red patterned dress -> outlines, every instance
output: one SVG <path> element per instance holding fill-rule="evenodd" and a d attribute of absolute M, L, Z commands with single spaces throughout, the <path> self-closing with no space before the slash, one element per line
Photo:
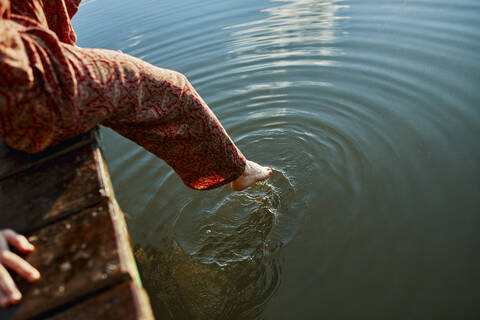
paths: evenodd
<path fill-rule="evenodd" d="M 166 161 L 180 176 L 186 185 L 195 189 L 211 189 L 232 181 L 241 175 L 247 162 L 213 113 L 184 76 L 177 72 L 156 67 L 132 56 L 111 50 L 82 48 L 75 46 L 76 38 L 70 20 L 77 10 L 81 0 L 0 0 L 0 138 L 11 147 L 31 153 L 39 152 L 48 147 L 87 131 L 99 124 L 109 127 Z"/>

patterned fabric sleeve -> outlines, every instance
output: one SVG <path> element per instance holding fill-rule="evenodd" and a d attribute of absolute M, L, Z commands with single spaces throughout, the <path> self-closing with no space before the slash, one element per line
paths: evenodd
<path fill-rule="evenodd" d="M 33 31 L 38 24 L 32 17 L 27 15 L 23 17 L 23 25 L 11 21 L 12 15 L 9 0 L 0 0 L 0 9 L 1 15 L 0 28 L 0 136 L 5 142 L 13 147 L 30 152 L 39 152 L 52 143 L 54 127 L 50 124 L 55 123 L 56 114 L 48 93 L 43 91 L 51 89 L 47 86 L 41 86 L 43 67 L 39 58 L 36 42 L 33 37 L 28 36 L 26 31 L 27 26 L 31 26 Z M 55 36 L 46 29 L 46 38 Z M 33 101 L 37 103 L 28 103 Z"/>
<path fill-rule="evenodd" d="M 134 141 L 166 161 L 182 178 L 185 183 L 194 189 L 211 189 L 234 180 L 243 173 L 246 161 L 211 110 L 198 94 L 185 76 L 177 72 L 153 66 L 141 60 L 120 52 L 98 49 L 85 49 L 69 46 L 64 46 L 65 51 L 75 72 L 77 95 L 75 102 L 78 106 L 73 109 L 78 113 L 73 117 L 70 126 L 89 127 L 97 122 L 110 127 L 122 135 Z"/>
<path fill-rule="evenodd" d="M 119 52 L 109 50 L 80 48 L 73 45 L 74 34 L 69 21 L 78 6 L 78 1 L 63 2 L 54 7 L 49 5 L 50 0 L 13 1 L 12 13 L 6 0 L 0 0 L 0 117 L 0 136 L 9 146 L 29 152 L 36 152 L 87 131 L 99 124 L 110 127 L 166 161 L 180 176 L 187 186 L 201 190 L 214 188 L 234 180 L 242 174 L 246 161 L 213 113 L 185 77 L 177 72 L 153 66 L 141 60 Z M 60 19 L 53 22 L 51 16 Z"/>

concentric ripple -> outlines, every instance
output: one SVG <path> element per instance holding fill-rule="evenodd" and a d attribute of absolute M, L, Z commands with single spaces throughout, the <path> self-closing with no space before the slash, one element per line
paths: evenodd
<path fill-rule="evenodd" d="M 87 0 L 74 21 L 80 45 L 121 50 L 160 66 L 184 72 L 216 114 L 247 158 L 274 169 L 271 178 L 237 194 L 227 187 L 207 192 L 189 191 L 165 163 L 106 129 L 104 146 L 119 204 L 127 212 L 140 270 L 158 319 L 350 319 L 354 318 L 411 319 L 448 319 L 453 318 L 476 319 L 480 313 L 478 297 L 480 259 L 476 253 L 479 244 L 480 170 L 480 63 L 480 5 L 477 0 L 367 1 L 314 0 L 170 1 L 144 0 L 129 2 Z"/>

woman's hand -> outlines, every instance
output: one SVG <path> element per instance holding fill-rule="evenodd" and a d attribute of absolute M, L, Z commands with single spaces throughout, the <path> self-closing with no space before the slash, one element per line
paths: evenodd
<path fill-rule="evenodd" d="M 31 282 L 36 281 L 40 279 L 40 272 L 19 256 L 9 250 L 9 245 L 13 246 L 17 250 L 22 253 L 27 253 L 31 252 L 36 248 L 22 235 L 18 234 L 12 230 L 8 229 L 0 230 L 0 306 L 5 307 L 17 303 L 21 300 L 22 296 L 7 269 L 8 268 L 16 272 L 26 279 Z"/>

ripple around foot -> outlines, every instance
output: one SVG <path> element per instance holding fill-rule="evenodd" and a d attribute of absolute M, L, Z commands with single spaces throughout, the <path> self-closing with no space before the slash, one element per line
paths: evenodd
<path fill-rule="evenodd" d="M 297 191 L 294 180 L 282 170 L 274 169 L 269 180 L 260 182 L 241 192 L 233 192 L 227 188 L 209 192 L 210 197 L 193 197 L 182 208 L 176 218 L 171 224 L 172 232 L 168 238 L 163 238 L 159 250 L 150 245 L 136 250 L 136 257 L 142 277 L 147 290 L 159 293 L 151 297 L 156 314 L 169 314 L 176 319 L 188 319 L 192 317 L 199 319 L 256 319 L 261 315 L 267 303 L 279 287 L 281 267 L 274 253 L 292 236 L 289 224 L 299 220 L 293 212 L 289 198 L 295 197 Z"/>
<path fill-rule="evenodd" d="M 202 263 L 224 266 L 241 261 L 252 260 L 256 261 L 270 254 L 284 243 L 287 235 L 277 235 L 277 229 L 288 220 L 289 203 L 288 198 L 294 197 L 296 191 L 292 180 L 284 172 L 275 169 L 268 180 L 260 182 L 241 192 L 233 192 L 227 189 L 216 192 L 212 192 L 212 196 L 207 198 L 194 198 L 183 207 L 174 226 L 175 237 L 185 250 L 189 254 Z M 200 212 L 197 208 L 203 208 Z"/>

